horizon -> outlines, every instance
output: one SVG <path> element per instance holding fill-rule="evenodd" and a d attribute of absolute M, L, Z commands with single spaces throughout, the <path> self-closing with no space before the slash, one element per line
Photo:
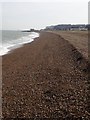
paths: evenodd
<path fill-rule="evenodd" d="M 90 24 L 86 24 L 82 23 L 83 24 L 57 24 L 53 25 L 45 26 L 46 27 L 42 29 L 45 29 L 47 27 L 60 25 L 90 25 Z M 5 30 L 15 31 L 28 30 L 32 29 L 37 30 L 43 30 L 41 29 L 29 28 L 31 29 L 12 29 L 14 30 L 10 29 L 2 29 L 4 32 L 4 30 L 7 31 Z M 0 30 L 1 32 L 1 28 Z"/>

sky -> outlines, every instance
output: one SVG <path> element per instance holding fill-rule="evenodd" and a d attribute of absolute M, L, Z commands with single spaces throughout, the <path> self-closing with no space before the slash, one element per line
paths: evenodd
<path fill-rule="evenodd" d="M 88 22 L 88 1 L 86 0 L 51 0 L 46 1 L 34 0 L 12 0 L 12 3 L 11 0 L 3 0 L 3 2 L 0 0 L 0 22 L 2 25 L 2 29 L 5 30 L 15 30 L 30 29 L 32 28 L 37 29 L 41 29 L 45 28 L 45 27 L 50 25 L 65 24 L 87 24 Z"/>

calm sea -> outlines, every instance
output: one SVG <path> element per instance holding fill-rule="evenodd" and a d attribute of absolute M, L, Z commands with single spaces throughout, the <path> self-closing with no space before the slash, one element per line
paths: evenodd
<path fill-rule="evenodd" d="M 7 54 L 7 53 L 13 49 L 17 48 L 23 45 L 23 44 L 32 42 L 34 39 L 34 38 L 39 37 L 39 33 L 33 32 L 27 32 L 15 31 L 7 30 L 4 30 L 0 31 L 0 56 Z"/>

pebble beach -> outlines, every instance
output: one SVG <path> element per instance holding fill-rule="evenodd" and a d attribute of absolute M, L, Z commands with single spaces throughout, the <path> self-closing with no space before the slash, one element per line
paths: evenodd
<path fill-rule="evenodd" d="M 89 107 L 89 103 L 88 76 L 88 62 L 76 48 L 66 40 L 58 34 L 47 32 L 40 32 L 40 37 L 36 38 L 35 39 L 34 41 L 14 50 L 10 53 L 2 57 L 2 72 L 3 70 L 2 77 L 2 111 L 3 119 L 8 119 L 17 118 L 42 119 L 46 118 L 52 120 L 89 120 L 90 118 Z"/>

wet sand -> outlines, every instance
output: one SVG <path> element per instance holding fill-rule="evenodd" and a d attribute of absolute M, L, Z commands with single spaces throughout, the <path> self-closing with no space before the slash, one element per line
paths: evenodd
<path fill-rule="evenodd" d="M 52 33 L 45 32 L 41 32 L 39 38 L 35 39 L 35 41 L 29 44 L 27 44 L 22 47 L 15 50 L 11 53 L 7 55 L 3 56 L 2 61 L 2 68 L 3 72 L 2 87 L 3 87 L 2 92 L 3 101 L 2 108 L 3 117 L 6 118 L 23 118 L 27 118 L 31 119 L 33 118 L 42 119 L 46 118 L 52 120 L 58 120 L 56 119 L 64 120 L 62 119 L 68 120 L 81 119 L 89 120 L 89 107 L 88 94 L 89 96 L 88 89 L 88 62 L 83 58 L 82 54 L 78 52 L 76 48 L 67 41 L 60 36 Z"/>

